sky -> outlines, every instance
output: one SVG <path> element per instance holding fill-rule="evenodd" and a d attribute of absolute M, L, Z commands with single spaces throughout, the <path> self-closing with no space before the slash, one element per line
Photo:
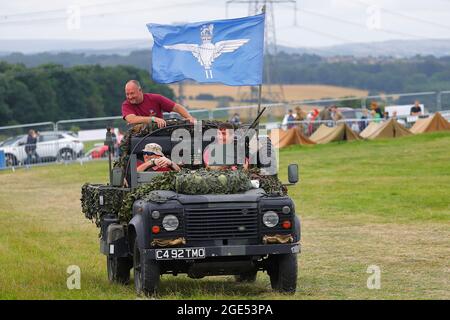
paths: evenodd
<path fill-rule="evenodd" d="M 241 17 L 249 15 L 249 5 L 225 0 L 101 0 L 20 0 L 10 1 L 0 0 L 0 40 L 9 39 L 42 39 L 89 40 L 94 41 L 127 39 L 150 40 L 151 36 L 146 27 L 147 22 L 166 24 Z M 278 44 L 293 47 L 320 47 L 348 43 L 372 42 L 399 39 L 411 40 L 428 39 L 450 39 L 450 0 L 292 0 L 272 5 L 275 25 L 275 33 Z M 260 5 L 265 1 L 259 0 Z"/>

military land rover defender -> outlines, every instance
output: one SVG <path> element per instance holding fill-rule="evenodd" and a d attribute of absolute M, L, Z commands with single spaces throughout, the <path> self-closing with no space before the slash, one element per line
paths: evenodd
<path fill-rule="evenodd" d="M 131 130 L 122 143 L 122 158 L 112 169 L 110 161 L 110 182 L 106 185 L 84 184 L 82 191 L 82 201 L 83 211 L 88 218 L 95 219 L 100 231 L 100 251 L 106 256 L 108 277 L 110 281 L 125 284 L 129 283 L 131 268 L 134 273 L 134 284 L 138 294 L 150 295 L 157 292 L 162 274 L 187 274 L 190 278 L 197 279 L 207 276 L 233 275 L 238 282 L 254 282 L 258 271 L 267 272 L 272 288 L 278 292 L 291 293 L 296 292 L 298 267 L 297 255 L 300 251 L 300 223 L 293 200 L 284 191 L 286 187 L 280 183 L 276 175 L 261 178 L 260 183 L 250 183 L 247 187 L 225 192 L 234 178 L 223 173 L 229 180 L 224 184 L 223 193 L 197 194 L 193 192 L 183 193 L 173 183 L 161 190 L 145 187 L 166 176 L 176 180 L 179 173 L 167 172 L 137 172 L 137 163 L 142 157 L 142 150 L 147 143 L 158 143 L 166 155 L 170 156 L 172 150 L 179 141 L 171 136 L 174 128 L 193 127 L 188 123 L 178 120 L 164 128 L 144 131 L 137 134 Z M 288 166 L 289 185 L 298 182 L 298 169 L 296 163 Z M 196 170 L 206 172 L 201 165 L 186 166 L 183 176 L 196 175 Z M 278 192 L 268 190 L 271 181 L 276 181 L 282 190 Z M 201 130 L 217 127 L 216 123 L 203 123 Z M 242 172 L 258 172 L 261 166 L 259 160 L 252 170 Z M 249 177 L 249 183 L 259 178 L 258 174 Z M 202 144 L 202 152 L 209 142 L 205 140 Z M 270 139 L 266 147 L 271 151 Z"/>

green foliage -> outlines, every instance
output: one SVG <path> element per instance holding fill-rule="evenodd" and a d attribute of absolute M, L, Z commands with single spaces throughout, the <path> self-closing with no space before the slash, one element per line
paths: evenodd
<path fill-rule="evenodd" d="M 139 199 L 145 199 L 151 195 L 152 191 L 161 190 L 174 190 L 174 183 L 176 172 L 173 171 L 162 174 L 155 177 L 148 183 L 137 188 L 132 192 L 128 193 L 124 198 L 118 214 L 119 218 L 121 222 L 127 222 L 131 219 L 132 215 L 132 207 L 134 202 Z"/>
<path fill-rule="evenodd" d="M 69 130 L 70 131 L 75 132 L 73 133 L 78 133 L 80 131 L 80 127 L 78 126 L 72 125 Z"/>
<path fill-rule="evenodd" d="M 361 103 L 360 99 L 356 99 L 354 100 L 343 100 L 338 103 L 337 106 L 343 108 L 352 108 L 356 109 L 357 108 L 361 108 Z M 347 97 L 342 97 L 345 98 L 352 98 L 355 96 L 345 96 Z"/>
<path fill-rule="evenodd" d="M 417 56 L 409 58 L 399 59 L 389 57 L 379 58 L 341 58 L 337 57 L 327 58 L 316 55 L 306 54 L 288 54 L 280 51 L 277 56 L 266 57 L 264 72 L 265 82 L 292 84 L 324 84 L 358 88 L 385 92 L 390 93 L 435 90 L 447 90 L 450 86 L 450 57 Z M 151 50 L 141 50 L 132 52 L 125 56 L 111 54 L 107 55 L 91 55 L 71 53 L 63 53 L 57 54 L 43 53 L 31 55 L 26 55 L 14 53 L 0 58 L 11 63 L 24 63 L 24 65 L 14 65 L 16 70 L 23 70 L 24 66 L 35 67 L 39 65 L 52 62 L 68 67 L 72 67 L 77 65 L 94 70 L 104 69 L 98 78 L 105 82 L 105 86 L 109 86 L 109 94 L 115 94 L 115 87 L 111 88 L 110 84 L 118 78 L 124 79 L 124 75 L 129 72 L 129 68 L 140 70 L 145 73 L 150 69 L 151 57 Z M 2 61 L 0 67 L 0 74 L 11 67 Z M 268 64 L 273 65 L 269 80 Z M 128 65 L 117 70 L 110 66 Z M 168 87 L 164 87 L 162 94 L 167 93 Z M 105 103 L 105 108 L 116 107 Z M 145 89 L 151 90 L 151 87 L 147 87 L 147 82 Z M 119 91 L 121 99 L 123 94 Z"/>
<path fill-rule="evenodd" d="M 45 64 L 38 67 L 27 68 L 22 65 L 13 65 L 1 62 L 0 67 L 0 126 L 21 123 L 43 122 L 79 118 L 88 118 L 106 116 L 117 116 L 121 114 L 121 105 L 124 100 L 124 85 L 128 80 L 133 79 L 139 80 L 146 92 L 160 93 L 170 98 L 174 97 L 172 90 L 167 86 L 154 84 L 146 71 L 129 66 L 103 67 L 98 65 L 90 66 L 78 66 L 67 68 L 60 65 L 50 64 Z"/>
<path fill-rule="evenodd" d="M 122 206 L 122 202 L 127 192 L 125 189 L 119 188 L 115 188 L 104 185 L 86 183 L 82 186 L 81 195 L 81 204 L 82 210 L 86 218 L 93 221 L 99 228 L 100 226 L 101 217 L 106 214 L 118 214 L 119 210 Z"/>
<path fill-rule="evenodd" d="M 175 191 L 180 193 L 189 194 L 233 194 L 249 190 L 251 186 L 250 180 L 246 172 L 242 170 L 238 170 L 234 171 L 230 170 L 214 170 L 200 169 L 195 171 L 187 170 L 183 170 L 176 175 L 175 184 Z"/>
<path fill-rule="evenodd" d="M 205 93 L 202 93 L 198 94 L 195 98 L 198 100 L 213 100 L 215 99 L 214 95 Z"/>

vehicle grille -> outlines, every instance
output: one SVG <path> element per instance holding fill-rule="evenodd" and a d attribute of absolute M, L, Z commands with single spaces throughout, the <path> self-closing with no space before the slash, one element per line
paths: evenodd
<path fill-rule="evenodd" d="M 186 236 L 188 240 L 200 240 L 223 239 L 242 239 L 257 238 L 258 232 L 258 208 L 254 207 L 235 206 L 230 208 L 227 203 L 221 207 L 210 208 L 206 207 L 200 208 L 185 208 L 185 225 Z"/>

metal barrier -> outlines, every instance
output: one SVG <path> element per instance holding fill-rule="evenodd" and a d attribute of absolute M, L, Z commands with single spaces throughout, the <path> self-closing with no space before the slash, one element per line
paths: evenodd
<path fill-rule="evenodd" d="M 440 107 L 438 111 L 446 110 L 450 110 L 450 91 L 440 91 L 438 95 L 438 102 Z"/>
<path fill-rule="evenodd" d="M 127 130 L 127 125 L 121 116 L 63 120 L 54 123 L 46 122 L 0 127 L 0 149 L 3 153 L 7 168 L 17 166 L 28 166 L 51 162 L 66 163 L 73 161 L 88 161 L 107 158 L 102 141 L 103 137 L 97 141 L 100 145 L 96 146 L 91 143 L 86 143 L 92 147 L 87 148 L 76 136 L 66 137 L 72 133 L 82 130 L 101 129 L 108 127 L 118 128 L 123 132 Z M 261 106 L 269 108 L 260 120 L 262 133 L 272 128 L 287 127 L 282 125 L 283 118 L 291 108 L 295 113 L 299 108 L 307 113 L 315 109 L 319 109 L 333 105 L 346 109 L 351 116 L 346 115 L 345 121 L 355 132 L 362 132 L 371 120 L 362 120 L 354 116 L 363 109 L 369 108 L 372 101 L 376 101 L 381 108 L 387 105 L 412 105 L 416 100 L 425 105 L 426 114 L 440 111 L 446 119 L 450 121 L 450 91 L 443 91 L 439 92 L 421 92 L 360 97 L 349 97 L 338 99 L 305 100 L 286 103 L 266 103 Z M 242 123 L 250 123 L 257 115 L 257 104 L 211 109 L 193 109 L 188 111 L 198 120 L 214 119 L 219 120 L 229 120 L 236 114 Z M 332 126 L 336 125 L 336 121 L 324 120 L 310 121 L 294 121 L 289 125 L 297 125 L 301 127 L 305 135 L 309 136 L 314 133 L 321 124 Z M 36 155 L 32 154 L 31 159 L 25 150 L 26 146 L 26 137 L 30 128 L 40 132 L 40 139 L 36 145 Z M 398 117 L 398 121 L 410 128 L 411 124 L 404 118 Z M 64 139 L 74 140 L 84 146 L 80 149 L 73 146 L 76 142 L 68 142 Z M 116 147 L 115 156 L 119 152 Z"/>
<path fill-rule="evenodd" d="M 65 120 L 61 120 L 55 123 L 56 130 L 68 131 L 75 132 L 82 130 L 99 129 L 100 128 L 104 129 L 107 127 L 120 128 L 122 131 L 125 130 L 127 125 L 121 116 L 110 116 L 112 117 L 89 118 L 75 119 Z"/>
<path fill-rule="evenodd" d="M 440 111 L 440 112 L 445 119 L 450 122 L 450 109 L 448 110 Z"/>
<path fill-rule="evenodd" d="M 72 133 L 57 131 L 45 131 L 37 133 L 35 143 L 28 143 L 28 134 L 23 134 L 11 137 L 0 144 L 0 150 L 4 153 L 5 165 L 3 169 L 8 168 L 12 168 L 26 166 L 40 165 L 48 163 L 68 163 L 80 159 L 84 154 L 84 144 Z"/>
<path fill-rule="evenodd" d="M 35 123 L 15 125 L 6 126 L 0 127 L 0 140 L 2 142 L 15 136 L 24 135 L 28 134 L 30 129 L 41 132 L 46 131 L 56 131 L 56 124 L 53 122 L 41 122 L 39 123 Z"/>
<path fill-rule="evenodd" d="M 268 112 L 261 118 L 261 122 L 272 122 L 281 121 L 290 108 L 295 112 L 295 108 L 301 108 L 304 112 L 309 112 L 314 109 L 320 109 L 334 105 L 340 108 L 346 108 L 355 110 L 370 109 L 371 102 L 375 102 L 381 107 L 399 105 L 413 105 L 416 100 L 425 105 L 425 113 L 433 113 L 442 110 L 442 106 L 450 106 L 450 91 L 432 92 L 418 92 L 398 94 L 376 95 L 361 97 L 348 97 L 336 99 L 303 100 L 286 103 L 268 103 L 261 105 L 269 108 Z M 238 115 L 242 122 L 249 122 L 256 116 L 257 104 L 252 105 L 236 106 L 209 110 L 209 119 L 230 120 L 234 114 Z M 190 113 L 197 113 L 195 109 Z M 205 117 L 198 117 L 198 119 L 204 119 Z M 207 109 L 200 112 L 206 113 Z"/>

